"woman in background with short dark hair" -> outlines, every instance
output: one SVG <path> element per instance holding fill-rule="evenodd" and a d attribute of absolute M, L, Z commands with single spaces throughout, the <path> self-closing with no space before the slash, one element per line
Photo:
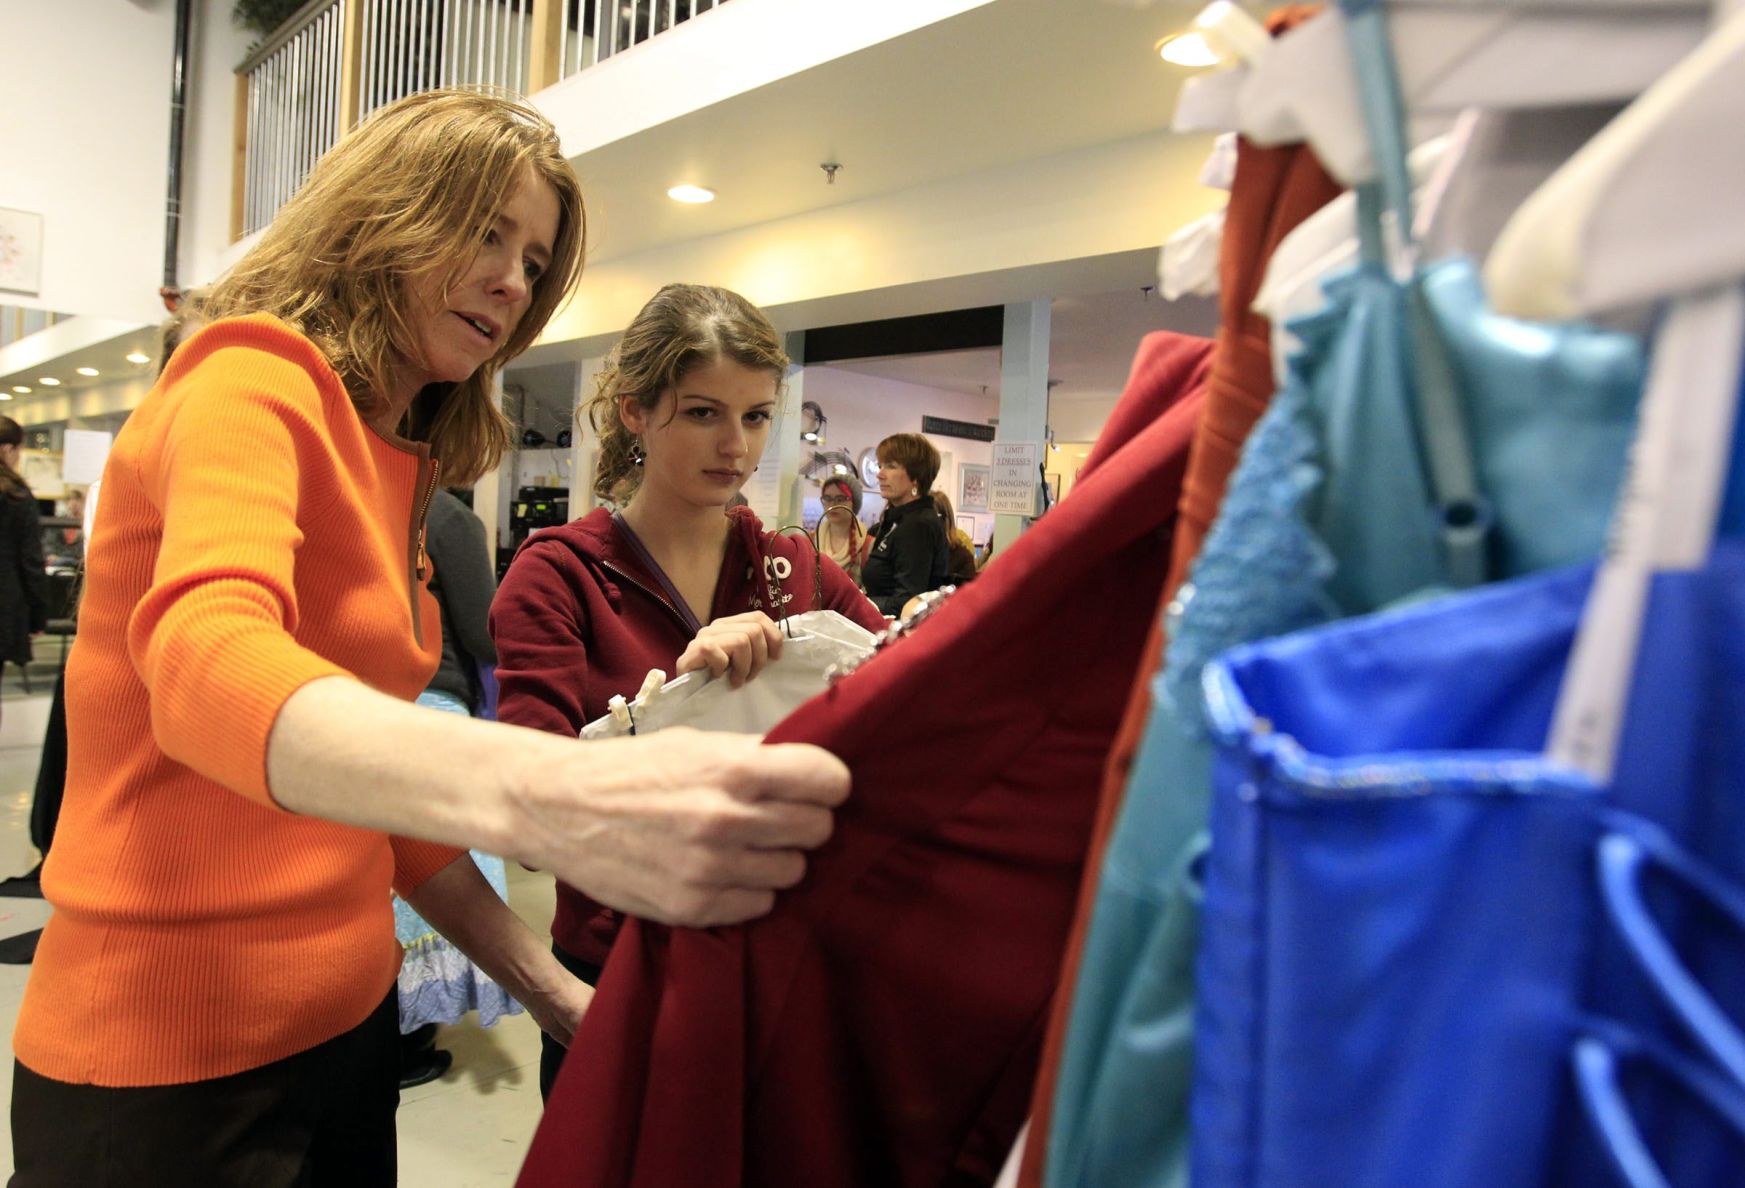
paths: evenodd
<path fill-rule="evenodd" d="M 0 416 L 0 669 L 8 660 L 24 668 L 32 656 L 31 638 L 46 626 L 48 594 L 42 547 L 39 511 L 32 492 L 18 471 L 24 437 L 22 426 L 10 417 Z"/>
<path fill-rule="evenodd" d="M 878 444 L 879 492 L 888 504 L 871 536 L 872 546 L 862 571 L 863 589 L 882 613 L 895 618 L 910 599 L 946 584 L 950 570 L 946 532 L 929 495 L 941 464 L 940 452 L 921 434 L 907 433 L 889 436 Z"/>

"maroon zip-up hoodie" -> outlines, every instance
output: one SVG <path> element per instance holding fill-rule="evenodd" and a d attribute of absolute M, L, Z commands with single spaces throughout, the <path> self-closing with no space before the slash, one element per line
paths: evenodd
<path fill-rule="evenodd" d="M 517 553 L 491 606 L 490 628 L 498 653 L 499 720 L 574 737 L 586 723 L 606 714 L 613 695 L 634 696 L 651 668 L 671 672 L 699 626 L 669 594 L 628 533 L 602 508 L 579 520 L 534 534 Z M 759 609 L 777 619 L 816 609 L 831 609 L 876 632 L 887 626 L 884 618 L 833 560 L 822 558 L 822 606 L 816 605 L 814 575 L 819 559 L 809 539 L 766 532 L 748 508 L 730 509 L 732 529 L 707 621 Z M 560 881 L 551 935 L 561 949 L 580 960 L 602 966 L 623 918 Z M 784 606 L 771 610 L 772 586 L 765 576 L 773 577 Z"/>

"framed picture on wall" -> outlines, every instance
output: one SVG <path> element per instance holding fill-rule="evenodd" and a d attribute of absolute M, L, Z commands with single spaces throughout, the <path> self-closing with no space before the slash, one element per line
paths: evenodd
<path fill-rule="evenodd" d="M 41 286 L 43 221 L 41 214 L 0 207 L 0 289 L 32 295 L 39 293 Z"/>
<path fill-rule="evenodd" d="M 966 463 L 959 468 L 960 488 L 957 504 L 959 510 L 971 513 L 984 513 L 988 512 L 990 466 Z"/>
<path fill-rule="evenodd" d="M 973 542 L 975 538 L 978 525 L 977 519 L 974 515 L 956 514 L 956 526 Z"/>

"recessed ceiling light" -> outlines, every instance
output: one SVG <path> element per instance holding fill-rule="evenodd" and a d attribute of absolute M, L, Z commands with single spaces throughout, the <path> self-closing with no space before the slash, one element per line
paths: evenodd
<path fill-rule="evenodd" d="M 12 391 L 19 394 L 29 394 L 34 390 L 26 385 L 14 385 Z"/>
<path fill-rule="evenodd" d="M 1175 65 L 1191 68 L 1201 68 L 1217 65 L 1222 58 L 1211 46 L 1204 35 L 1196 31 L 1172 35 L 1159 41 L 1155 48 L 1163 60 Z"/>
<path fill-rule="evenodd" d="M 39 377 L 39 383 L 45 386 L 50 387 L 59 386 L 62 381 L 54 377 Z"/>
<path fill-rule="evenodd" d="M 87 377 L 95 377 L 100 374 L 99 370 L 95 368 L 86 366 L 76 368 L 77 374 Z"/>
<path fill-rule="evenodd" d="M 142 365 L 150 362 L 150 356 L 140 351 L 129 352 L 124 358 L 130 363 Z"/>
<path fill-rule="evenodd" d="M 703 204 L 711 202 L 715 199 L 716 195 L 713 190 L 703 187 L 687 183 L 673 186 L 667 192 L 668 197 L 678 202 L 688 204 Z"/>
<path fill-rule="evenodd" d="M 12 393 L 6 392 L 0 392 L 0 401 L 9 401 L 13 399 Z"/>

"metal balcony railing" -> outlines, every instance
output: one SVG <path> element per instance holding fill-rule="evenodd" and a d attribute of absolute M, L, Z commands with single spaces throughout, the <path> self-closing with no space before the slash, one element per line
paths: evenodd
<path fill-rule="evenodd" d="M 727 0 L 563 0 L 563 13 L 559 31 L 559 78 L 566 78 L 615 54 L 649 39 L 717 6 Z"/>
<path fill-rule="evenodd" d="M 340 134 L 374 110 L 407 95 L 443 86 L 485 84 L 528 95 L 647 41 L 727 2 L 723 0 L 312 0 L 243 63 L 237 74 L 237 149 L 232 210 L 233 238 L 263 229 Z"/>
<path fill-rule="evenodd" d="M 469 84 L 487 84 L 525 94 L 529 89 L 534 0 L 368 0 L 363 20 L 362 116 L 404 96 L 439 87 Z"/>
<path fill-rule="evenodd" d="M 246 161 L 243 170 L 242 235 L 262 229 L 299 186 L 316 160 L 336 141 L 342 126 L 340 104 L 343 43 L 342 0 L 317 0 L 299 12 L 255 53 L 239 72 L 247 91 L 239 88 L 238 102 L 245 105 Z"/>

